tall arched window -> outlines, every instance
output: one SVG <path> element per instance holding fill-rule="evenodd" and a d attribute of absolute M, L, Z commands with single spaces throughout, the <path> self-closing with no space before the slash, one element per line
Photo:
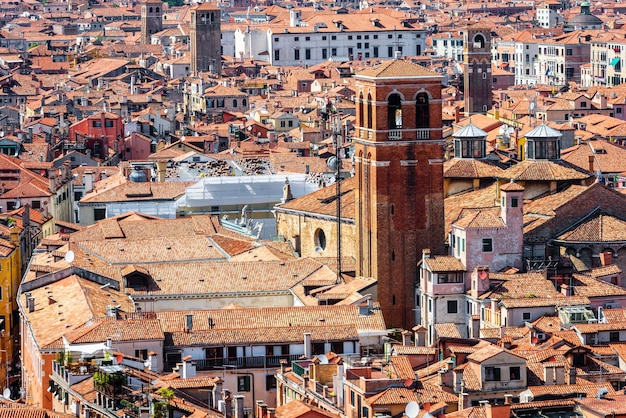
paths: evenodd
<path fill-rule="evenodd" d="M 400 95 L 396 94 L 392 94 L 388 100 L 388 129 L 398 129 L 402 128 L 402 110 L 401 99 Z"/>
<path fill-rule="evenodd" d="M 361 127 L 363 127 L 364 119 L 364 106 L 363 101 L 364 99 L 362 91 L 359 95 L 358 116 L 357 125 Z"/>
<path fill-rule="evenodd" d="M 418 93 L 416 100 L 416 128 L 430 128 L 429 111 L 429 99 L 427 93 Z"/>
<path fill-rule="evenodd" d="M 372 129 L 373 125 L 372 119 L 373 117 L 372 115 L 373 111 L 372 102 L 372 98 L 371 93 L 368 93 L 367 104 L 367 122 L 366 126 L 368 129 Z"/>

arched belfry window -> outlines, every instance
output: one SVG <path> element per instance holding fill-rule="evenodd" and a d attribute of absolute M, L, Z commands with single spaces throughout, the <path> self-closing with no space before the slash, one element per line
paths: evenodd
<path fill-rule="evenodd" d="M 392 94 L 388 100 L 388 129 L 402 129 L 402 110 L 401 99 L 400 95 L 396 94 Z"/>
<path fill-rule="evenodd" d="M 364 101 L 363 93 L 362 92 L 359 95 L 358 116 L 357 125 L 363 127 L 364 125 L 364 105 L 363 101 Z"/>
<path fill-rule="evenodd" d="M 429 99 L 427 93 L 418 93 L 416 100 L 416 128 L 430 128 L 429 111 Z"/>
<path fill-rule="evenodd" d="M 153 12 L 153 8 L 151 7 L 149 7 L 149 13 L 152 13 Z"/>
<path fill-rule="evenodd" d="M 373 126 L 372 118 L 373 120 L 372 112 L 373 114 L 372 99 L 371 93 L 368 93 L 367 104 L 367 123 L 366 127 L 371 130 Z"/>
<path fill-rule="evenodd" d="M 485 37 L 481 34 L 476 34 L 474 38 L 474 48 L 479 48 L 481 49 L 485 47 L 485 43 L 486 43 Z"/>
<path fill-rule="evenodd" d="M 156 9 L 156 13 L 160 13 L 160 8 L 158 7 L 156 7 L 155 11 Z"/>

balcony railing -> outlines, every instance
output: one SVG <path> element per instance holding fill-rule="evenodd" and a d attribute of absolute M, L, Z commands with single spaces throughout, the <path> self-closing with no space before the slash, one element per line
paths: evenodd
<path fill-rule="evenodd" d="M 388 139 L 391 140 L 401 140 L 402 138 L 402 130 L 390 130 L 388 133 Z"/>
<path fill-rule="evenodd" d="M 245 357 L 223 358 L 214 358 L 191 360 L 196 363 L 196 370 L 201 371 L 221 369 L 227 368 L 238 369 L 263 368 L 280 368 L 280 364 L 281 360 L 285 360 L 288 364 L 295 360 L 299 359 L 302 355 L 282 355 L 260 356 Z M 177 363 L 168 363 L 169 368 L 172 369 Z"/>
<path fill-rule="evenodd" d="M 53 361 L 53 373 L 58 376 L 70 386 L 88 378 L 97 370 L 97 365 L 93 364 L 90 362 L 74 362 L 67 365 L 66 366 L 61 364 L 56 361 Z"/>
<path fill-rule="evenodd" d="M 491 326 L 495 327 L 499 327 L 502 325 L 501 314 L 500 312 L 494 311 L 493 311 L 489 308 L 485 308 L 484 311 L 484 323 Z"/>

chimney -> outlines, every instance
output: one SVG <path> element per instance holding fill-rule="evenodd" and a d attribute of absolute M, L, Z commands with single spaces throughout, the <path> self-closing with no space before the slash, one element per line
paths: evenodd
<path fill-rule="evenodd" d="M 192 361 L 192 357 L 193 356 L 190 355 L 186 356 L 182 359 L 181 378 L 189 378 L 196 377 L 196 365 L 195 361 Z"/>
<path fill-rule="evenodd" d="M 410 331 L 404 330 L 403 330 L 401 334 L 402 336 L 402 345 L 405 346 L 411 346 L 411 337 L 412 333 Z"/>
<path fill-rule="evenodd" d="M 275 410 L 274 408 L 270 408 L 269 407 L 268 412 L 267 418 L 275 418 Z"/>
<path fill-rule="evenodd" d="M 594 157 L 593 155 L 589 155 L 588 158 L 588 171 L 592 173 L 594 173 Z"/>
<path fill-rule="evenodd" d="M 413 330 L 415 334 L 415 346 L 419 346 L 423 347 L 426 346 L 426 328 L 420 325 L 415 326 Z"/>
<path fill-rule="evenodd" d="M 245 418 L 244 415 L 244 396 L 242 395 L 235 395 L 234 398 L 234 418 Z"/>
<path fill-rule="evenodd" d="M 611 264 L 612 262 L 612 252 L 610 251 L 605 251 L 600 253 L 600 257 L 601 265 L 603 266 L 607 266 Z"/>
<path fill-rule="evenodd" d="M 215 378 L 214 380 L 215 384 L 214 388 L 212 392 L 212 407 L 215 408 L 222 402 L 223 402 L 222 398 L 223 392 L 222 388 L 223 386 L 223 380 L 220 378 Z"/>
<path fill-rule="evenodd" d="M 86 170 L 84 175 L 83 176 L 83 182 L 85 189 L 85 193 L 89 193 L 93 190 L 94 186 L 94 174 L 92 170 Z"/>
<path fill-rule="evenodd" d="M 26 293 L 26 302 L 28 310 L 29 314 L 30 313 L 34 312 L 35 308 L 35 301 L 34 297 L 31 296 L 31 293 Z"/>
<path fill-rule="evenodd" d="M 285 181 L 283 188 L 283 193 L 281 201 L 283 204 L 290 201 L 294 198 L 292 193 L 290 184 L 288 178 L 286 178 Z"/>
<path fill-rule="evenodd" d="M 155 372 L 158 372 L 157 359 L 157 353 L 152 351 L 151 350 L 148 354 L 148 370 Z"/>
<path fill-rule="evenodd" d="M 53 192 L 53 194 L 56 190 L 56 174 L 53 172 L 52 171 L 49 175 L 49 186 L 50 192 Z"/>
<path fill-rule="evenodd" d="M 565 283 L 562 283 L 561 286 L 561 293 L 565 296 L 573 296 L 574 294 L 574 286 L 571 286 Z"/>
<path fill-rule="evenodd" d="M 219 409 L 224 413 L 225 418 L 233 418 L 232 403 L 233 397 L 231 393 L 228 389 L 224 389 L 222 393 L 223 403 L 223 410 Z"/>
<path fill-rule="evenodd" d="M 307 332 L 308 333 L 304 333 L 304 357 L 308 359 L 310 359 L 312 354 L 312 346 L 311 333 Z"/>
<path fill-rule="evenodd" d="M 482 405 L 486 408 L 486 418 L 509 418 L 511 414 L 511 404 L 499 405 L 492 405 L 488 403 L 486 405 Z"/>
<path fill-rule="evenodd" d="M 505 394 L 504 397 L 504 405 L 508 405 L 512 404 L 512 400 L 513 396 L 512 394 Z"/>

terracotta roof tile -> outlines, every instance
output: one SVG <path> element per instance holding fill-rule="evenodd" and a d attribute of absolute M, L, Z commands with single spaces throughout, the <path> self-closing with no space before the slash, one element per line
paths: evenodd
<path fill-rule="evenodd" d="M 451 323 L 447 323 L 443 324 L 442 323 L 434 325 L 438 338 L 463 338 L 459 330 L 455 324 Z"/>
<path fill-rule="evenodd" d="M 424 260 L 431 271 L 436 272 L 446 272 L 461 271 L 465 271 L 465 267 L 456 257 L 452 256 L 432 256 Z"/>
<path fill-rule="evenodd" d="M 400 379 L 415 379 L 416 377 L 408 357 L 404 356 L 393 356 L 389 358 L 396 376 Z"/>
<path fill-rule="evenodd" d="M 312 342 L 358 340 L 359 336 L 357 330 L 354 325 L 322 325 L 319 321 L 308 326 L 293 326 L 283 327 L 268 325 L 252 328 L 222 329 L 205 329 L 197 330 L 193 329 L 189 332 L 182 331 L 166 333 L 165 346 L 183 347 L 196 346 L 217 346 L 251 344 L 291 344 L 303 342 L 305 332 L 311 333 Z"/>
<path fill-rule="evenodd" d="M 460 159 L 454 158 L 444 162 L 444 178 L 491 178 L 500 176 L 504 171 L 503 169 L 486 161 L 470 159 Z"/>
<path fill-rule="evenodd" d="M 383 62 L 381 65 L 368 69 L 362 71 L 356 74 L 355 78 L 364 77 L 374 77 L 378 78 L 385 77 L 435 77 L 439 78 L 441 75 L 428 69 L 427 68 L 409 61 L 397 59 L 399 60 L 392 60 Z"/>
<path fill-rule="evenodd" d="M 512 180 L 517 182 L 532 181 L 555 181 L 578 180 L 582 180 L 590 178 L 591 174 L 577 167 L 562 161 L 549 161 L 525 160 L 504 171 L 499 177 L 503 179 Z"/>
<path fill-rule="evenodd" d="M 593 411 L 594 414 L 601 414 L 604 416 L 621 415 L 626 414 L 626 395 L 622 394 L 616 394 L 608 392 L 610 393 L 602 399 L 592 396 L 577 400 L 578 405 L 584 410 Z M 605 386 L 611 386 L 610 384 L 605 384 Z M 609 390 L 608 387 L 605 389 Z"/>
<path fill-rule="evenodd" d="M 574 228 L 557 237 L 558 240 L 569 242 L 599 242 L 622 241 L 626 241 L 626 222 L 613 216 L 605 214 L 601 212 L 597 212 L 592 218 L 586 220 Z"/>

